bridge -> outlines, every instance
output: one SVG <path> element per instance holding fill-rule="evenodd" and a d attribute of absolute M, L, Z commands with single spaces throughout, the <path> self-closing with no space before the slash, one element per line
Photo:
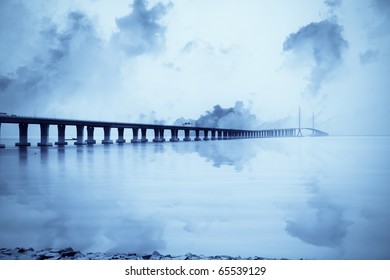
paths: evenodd
<path fill-rule="evenodd" d="M 115 142 L 119 144 L 125 143 L 124 134 L 125 129 L 132 129 L 132 135 L 131 143 L 144 143 L 148 142 L 147 135 L 147 130 L 154 131 L 154 135 L 153 142 L 162 142 L 166 141 L 164 137 L 166 131 L 170 131 L 170 137 L 169 141 L 174 142 L 180 141 L 179 135 L 180 130 L 184 135 L 183 141 L 191 141 L 191 135 L 194 141 L 221 140 L 233 139 L 256 138 L 291 137 L 298 137 L 303 136 L 302 131 L 308 132 L 309 136 L 327 136 L 327 133 L 313 128 L 291 128 L 277 129 L 255 130 L 232 129 L 205 127 L 179 126 L 169 125 L 147 124 L 116 122 L 97 121 L 66 119 L 35 117 L 30 117 L 11 115 L 0 113 L 0 137 L 1 135 L 1 124 L 18 124 L 19 128 L 19 141 L 14 145 L 21 147 L 32 146 L 28 139 L 28 125 L 40 125 L 40 141 L 37 145 L 42 147 L 54 145 L 49 140 L 49 130 L 50 126 L 57 126 L 58 138 L 54 144 L 60 146 L 64 146 L 68 144 L 65 137 L 66 126 L 75 126 L 77 135 L 74 145 L 92 145 L 97 143 L 94 137 L 94 132 L 96 128 L 102 128 L 104 132 L 104 138 L 101 144 L 113 144 L 111 137 L 111 130 L 116 128 L 118 137 Z M 87 133 L 85 141 L 84 136 L 85 128 Z M 0 144 L 0 148 L 4 148 L 5 144 Z"/>

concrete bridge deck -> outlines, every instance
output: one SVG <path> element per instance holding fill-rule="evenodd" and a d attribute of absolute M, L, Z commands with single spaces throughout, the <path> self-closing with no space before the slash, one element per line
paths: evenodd
<path fill-rule="evenodd" d="M 166 130 L 170 130 L 171 134 L 169 141 L 175 142 L 180 141 L 179 137 L 179 131 L 184 131 L 184 136 L 183 141 L 191 141 L 191 133 L 195 132 L 195 136 L 193 140 L 197 141 L 237 139 L 250 138 L 292 137 L 302 136 L 302 130 L 309 131 L 310 136 L 324 136 L 329 135 L 325 132 L 311 128 L 290 128 L 278 129 L 256 130 L 232 129 L 223 128 L 201 127 L 148 124 L 117 122 L 83 120 L 19 116 L 13 115 L 9 115 L 2 113 L 0 116 L 0 138 L 1 136 L 1 124 L 18 124 L 19 128 L 19 142 L 15 143 L 16 146 L 29 146 L 32 144 L 28 140 L 28 126 L 34 124 L 40 126 L 41 139 L 37 146 L 52 146 L 53 144 L 49 142 L 49 128 L 54 125 L 58 128 L 58 140 L 54 144 L 61 146 L 69 144 L 65 140 L 65 131 L 67 126 L 75 126 L 77 131 L 76 145 L 96 144 L 94 137 L 94 132 L 95 128 L 103 128 L 104 132 L 104 138 L 101 144 L 112 144 L 111 135 L 111 129 L 118 129 L 118 138 L 115 143 L 125 143 L 124 134 L 124 129 L 132 129 L 133 137 L 130 143 L 148 143 L 147 134 L 148 129 L 154 131 L 154 135 L 153 142 L 165 142 L 164 134 Z M 87 132 L 87 139 L 84 140 L 85 127 Z M 0 148 L 4 148 L 5 144 L 0 144 Z M 201 138 L 200 132 L 203 132 Z M 141 130 L 141 135 L 138 134 Z"/>

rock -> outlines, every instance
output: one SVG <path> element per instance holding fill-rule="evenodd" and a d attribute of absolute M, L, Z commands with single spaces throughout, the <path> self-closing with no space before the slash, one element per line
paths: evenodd
<path fill-rule="evenodd" d="M 150 260 L 152 256 L 153 255 L 144 255 L 143 257 L 142 255 L 142 259 L 146 260 Z"/>
<path fill-rule="evenodd" d="M 59 253 L 55 253 L 49 252 L 50 253 L 43 254 L 39 254 L 38 257 L 39 260 L 57 259 L 60 259 L 61 255 Z"/>
<path fill-rule="evenodd" d="M 159 252 L 155 251 L 154 250 L 150 259 L 153 260 L 160 260 L 162 256 Z"/>
<path fill-rule="evenodd" d="M 63 258 L 66 257 L 74 257 L 77 253 L 81 253 L 79 251 L 75 251 L 70 247 L 67 248 L 60 251 L 59 252 Z"/>
<path fill-rule="evenodd" d="M 23 248 L 16 248 L 18 249 L 18 253 L 23 254 L 27 252 L 32 252 L 35 250 L 32 248 L 28 248 L 28 249 L 21 247 Z"/>

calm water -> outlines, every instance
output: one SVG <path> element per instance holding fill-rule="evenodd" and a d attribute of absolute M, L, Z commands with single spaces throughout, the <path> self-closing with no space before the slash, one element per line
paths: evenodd
<path fill-rule="evenodd" d="M 109 251 L 151 253 L 154 249 L 162 253 L 177 255 L 189 252 L 207 255 L 223 254 L 246 257 L 250 256 L 328 259 L 390 259 L 390 137 L 338 137 L 308 138 L 256 139 L 183 143 L 104 145 L 42 149 L 35 147 L 20 149 L 11 146 L 0 150 L 0 247 L 15 247 L 20 246 L 40 248 L 69 246 L 82 251 Z"/>

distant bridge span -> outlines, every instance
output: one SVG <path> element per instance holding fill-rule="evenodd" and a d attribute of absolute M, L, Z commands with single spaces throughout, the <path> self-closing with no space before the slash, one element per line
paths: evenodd
<path fill-rule="evenodd" d="M 171 132 L 171 137 L 168 141 L 175 142 L 180 141 L 178 136 L 180 131 L 184 131 L 184 136 L 183 141 L 189 141 L 193 140 L 198 141 L 254 138 L 295 137 L 302 136 L 302 131 L 310 132 L 308 136 L 327 136 L 327 133 L 313 128 L 294 128 L 274 129 L 258 130 L 232 129 L 205 127 L 179 126 L 167 125 L 114 122 L 83 120 L 19 116 L 0 113 L 0 133 L 2 123 L 11 124 L 18 124 L 19 128 L 19 141 L 14 145 L 19 146 L 32 146 L 28 139 L 28 126 L 31 124 L 40 125 L 40 131 L 41 137 L 38 146 L 52 146 L 53 144 L 49 142 L 49 127 L 56 124 L 58 131 L 58 139 L 54 145 L 63 146 L 68 144 L 65 139 L 65 131 L 67 126 L 76 126 L 77 136 L 74 145 L 88 145 L 96 144 L 94 137 L 94 132 L 95 128 L 103 128 L 104 132 L 104 138 L 101 144 L 112 144 L 111 135 L 111 129 L 118 129 L 118 138 L 115 143 L 125 143 L 124 134 L 124 129 L 131 129 L 133 133 L 133 137 L 130 143 L 148 143 L 147 134 L 148 129 L 154 131 L 154 135 L 153 142 L 165 142 L 164 134 L 167 129 Z M 195 137 L 191 140 L 191 132 L 195 132 Z M 85 127 L 88 139 L 84 140 Z M 0 144 L 0 148 L 4 148 L 5 144 Z M 141 131 L 141 136 L 138 132 Z"/>

